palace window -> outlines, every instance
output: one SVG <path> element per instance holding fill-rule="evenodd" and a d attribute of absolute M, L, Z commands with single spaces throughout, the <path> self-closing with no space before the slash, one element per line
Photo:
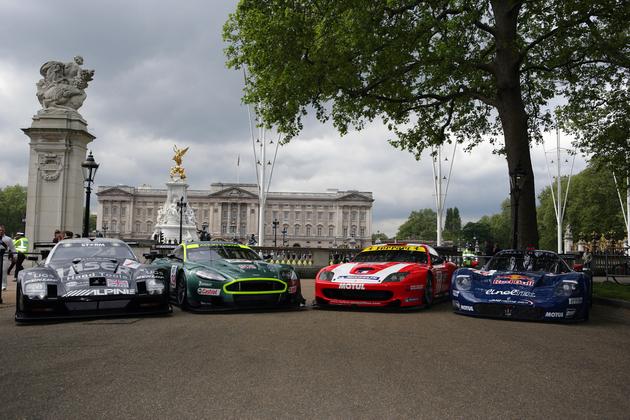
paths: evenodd
<path fill-rule="evenodd" d="M 331 237 L 334 235 L 334 226 L 330 225 L 332 226 L 329 226 L 328 231 L 328 236 Z"/>
<path fill-rule="evenodd" d="M 299 236 L 300 234 L 300 225 L 297 225 L 297 223 L 294 227 L 294 236 Z"/>
<path fill-rule="evenodd" d="M 322 236 L 322 226 L 317 226 L 317 236 Z"/>
<path fill-rule="evenodd" d="M 311 227 L 312 226 L 308 225 L 306 227 L 306 236 L 309 237 L 311 236 Z"/>

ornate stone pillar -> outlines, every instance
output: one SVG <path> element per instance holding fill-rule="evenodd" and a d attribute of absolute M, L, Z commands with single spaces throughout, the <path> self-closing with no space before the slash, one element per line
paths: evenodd
<path fill-rule="evenodd" d="M 68 230 L 79 234 L 82 229 L 85 194 L 81 164 L 86 158 L 87 145 L 96 138 L 87 131 L 87 123 L 75 112 L 65 111 L 50 113 L 41 113 L 33 117 L 33 122 L 30 128 L 22 129 L 30 140 L 30 155 L 27 196 L 26 233 L 32 243 L 52 240 L 54 229 Z"/>

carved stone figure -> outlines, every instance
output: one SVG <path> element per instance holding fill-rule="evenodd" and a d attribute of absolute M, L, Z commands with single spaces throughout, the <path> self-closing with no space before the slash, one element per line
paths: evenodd
<path fill-rule="evenodd" d="M 75 56 L 73 62 L 64 63 L 57 61 L 49 61 L 43 64 L 40 69 L 40 74 L 44 77 L 37 82 L 37 91 L 36 95 L 40 103 L 45 111 L 57 109 L 76 111 L 81 107 L 86 97 L 85 90 L 92 79 L 93 81 L 94 70 L 88 70 L 82 69 L 83 59 L 81 56 Z"/>
<path fill-rule="evenodd" d="M 170 173 L 171 179 L 176 180 L 185 180 L 186 178 L 185 172 L 182 166 L 182 159 L 184 155 L 185 155 L 189 148 L 179 149 L 175 144 L 173 149 L 175 154 L 172 158 L 173 161 L 175 161 L 176 165 L 170 169 Z"/>

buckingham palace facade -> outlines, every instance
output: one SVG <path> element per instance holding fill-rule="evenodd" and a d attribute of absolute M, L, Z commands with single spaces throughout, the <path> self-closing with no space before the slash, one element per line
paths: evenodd
<path fill-rule="evenodd" d="M 266 201 L 265 226 L 265 237 L 264 246 L 274 246 L 273 220 L 278 220 L 275 234 L 278 246 L 324 247 L 365 246 L 371 243 L 372 227 L 372 208 L 373 198 L 371 192 L 329 190 L 321 193 L 299 192 L 269 192 Z M 210 190 L 188 190 L 188 204 L 194 211 L 199 230 L 205 224 L 213 238 L 236 239 L 245 242 L 253 234 L 258 235 L 258 213 L 259 203 L 256 184 L 233 183 L 212 183 Z M 106 236 L 132 240 L 149 239 L 156 223 L 158 211 L 166 199 L 166 189 L 154 189 L 148 186 L 136 187 L 120 185 L 116 186 L 100 186 L 98 190 L 97 229 Z"/>

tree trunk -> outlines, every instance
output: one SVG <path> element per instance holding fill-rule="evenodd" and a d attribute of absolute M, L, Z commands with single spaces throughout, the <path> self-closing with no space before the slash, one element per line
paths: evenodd
<path fill-rule="evenodd" d="M 492 6 L 496 24 L 496 53 L 494 66 L 497 88 L 497 110 L 503 129 L 508 168 L 511 175 L 520 172 L 524 177 L 520 185 L 510 184 L 513 227 L 518 202 L 517 239 L 517 245 L 519 249 L 530 247 L 538 247 L 538 236 L 536 212 L 536 202 L 534 180 L 530 154 L 530 145 L 528 131 L 528 118 L 522 96 L 520 74 L 520 53 L 517 43 L 517 25 L 520 6 L 518 1 L 494 0 Z"/>

